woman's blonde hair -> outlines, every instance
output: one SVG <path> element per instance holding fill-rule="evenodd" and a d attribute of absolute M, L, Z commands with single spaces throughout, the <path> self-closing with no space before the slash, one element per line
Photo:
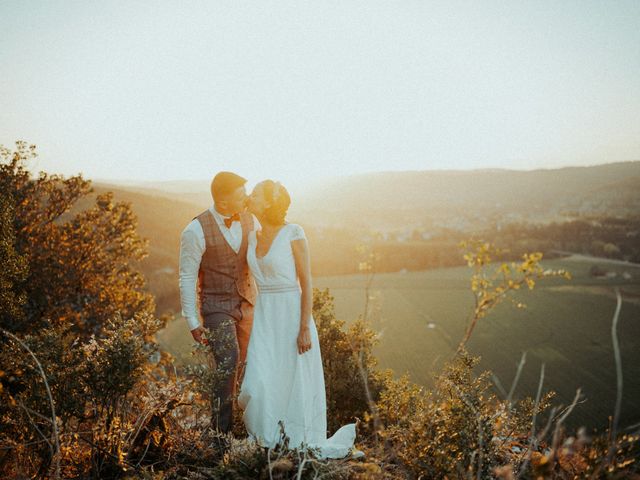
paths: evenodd
<path fill-rule="evenodd" d="M 284 186 L 278 182 L 269 179 L 260 183 L 263 188 L 265 200 L 272 205 L 265 210 L 264 214 L 267 221 L 271 224 L 277 225 L 284 224 L 286 215 L 291 202 L 290 195 Z"/>

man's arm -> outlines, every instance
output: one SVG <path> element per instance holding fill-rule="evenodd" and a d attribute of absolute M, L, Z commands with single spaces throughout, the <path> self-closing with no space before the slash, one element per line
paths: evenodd
<path fill-rule="evenodd" d="M 198 275 L 201 259 L 205 249 L 204 237 L 201 226 L 197 220 L 193 220 L 183 231 L 181 237 L 180 252 L 179 283 L 182 311 L 182 315 L 186 320 L 189 328 L 196 341 L 200 342 L 202 329 L 200 325 L 196 304 L 196 288 Z"/>

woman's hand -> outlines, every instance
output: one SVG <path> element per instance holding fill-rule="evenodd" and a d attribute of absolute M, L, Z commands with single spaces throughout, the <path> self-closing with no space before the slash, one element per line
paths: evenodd
<path fill-rule="evenodd" d="M 298 354 L 302 354 L 311 349 L 311 337 L 309 327 L 305 326 L 300 328 L 299 334 L 297 338 Z"/>

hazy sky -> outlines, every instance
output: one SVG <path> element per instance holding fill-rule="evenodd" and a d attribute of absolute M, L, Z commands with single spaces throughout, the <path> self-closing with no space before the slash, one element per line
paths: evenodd
<path fill-rule="evenodd" d="M 300 184 L 310 179 L 369 171 L 491 167 L 534 168 L 640 159 L 640 1 L 440 1 L 241 1 L 52 1 L 0 0 L 0 142 L 10 147 L 17 138 L 38 144 L 40 158 L 35 168 L 67 174 L 82 172 L 89 178 L 150 180 L 207 179 L 220 169 L 234 170 L 254 181 L 267 177 Z"/>

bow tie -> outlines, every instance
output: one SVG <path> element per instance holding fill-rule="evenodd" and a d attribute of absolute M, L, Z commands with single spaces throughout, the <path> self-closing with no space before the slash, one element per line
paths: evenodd
<path fill-rule="evenodd" d="M 232 217 L 224 218 L 225 227 L 230 228 L 234 220 L 235 221 L 240 221 L 240 217 L 238 213 L 236 213 L 231 216 Z"/>

